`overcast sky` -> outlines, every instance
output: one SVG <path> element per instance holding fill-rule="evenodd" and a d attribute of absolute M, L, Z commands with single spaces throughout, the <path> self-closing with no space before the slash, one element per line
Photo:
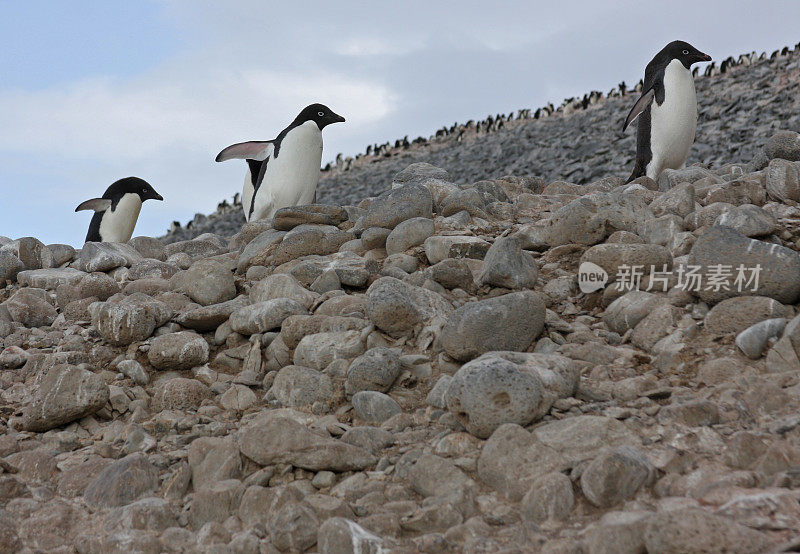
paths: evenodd
<path fill-rule="evenodd" d="M 239 162 L 213 163 L 218 150 L 237 141 L 273 138 L 307 103 L 321 101 L 347 118 L 347 123 L 325 128 L 323 163 L 341 152 L 354 155 L 371 143 L 430 134 L 442 125 L 562 100 L 595 89 L 607 91 L 621 81 L 636 82 L 652 55 L 672 39 L 685 39 L 717 60 L 748 51 L 769 51 L 799 42 L 800 1 L 788 0 L 755 4 L 751 1 L 704 2 L 675 0 L 664 2 L 576 0 L 567 3 L 505 1 L 299 2 L 173 0 L 116 2 L 27 0 L 0 2 L 0 234 L 14 238 L 33 235 L 47 243 L 82 244 L 91 213 L 72 211 L 83 200 L 100 196 L 115 179 L 131 175 L 147 179 L 166 201 L 145 203 L 135 235 L 162 236 L 172 220 L 188 221 L 196 212 L 209 213 L 220 200 L 240 190 L 246 165 Z"/>

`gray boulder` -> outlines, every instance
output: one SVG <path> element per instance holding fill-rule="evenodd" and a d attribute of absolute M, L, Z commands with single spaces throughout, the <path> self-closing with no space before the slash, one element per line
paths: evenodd
<path fill-rule="evenodd" d="M 442 344 L 448 355 L 457 360 L 469 360 L 486 352 L 500 350 L 525 351 L 539 335 L 544 327 L 545 317 L 545 302 L 538 293 L 523 291 L 476 302 L 468 303 L 454 311 L 448 318 L 442 333 Z"/>

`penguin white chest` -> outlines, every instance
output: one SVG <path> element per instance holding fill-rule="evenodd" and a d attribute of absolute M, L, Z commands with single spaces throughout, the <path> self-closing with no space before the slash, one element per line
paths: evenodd
<path fill-rule="evenodd" d="M 652 160 L 647 169 L 647 176 L 657 179 L 659 173 L 666 168 L 677 169 L 683 167 L 694 140 L 697 123 L 697 102 L 695 86 L 691 72 L 678 60 L 674 60 L 666 67 L 664 76 L 665 100 L 660 106 L 655 100 L 651 106 L 651 142 Z"/>
<path fill-rule="evenodd" d="M 141 199 L 138 194 L 126 193 L 119 201 L 113 210 L 110 208 L 104 212 L 99 229 L 100 235 L 103 241 L 108 242 L 127 242 L 132 236 L 142 205 Z"/>
<path fill-rule="evenodd" d="M 315 122 L 309 121 L 294 128 L 284 136 L 277 150 L 277 156 L 273 154 L 269 160 L 263 180 L 255 195 L 252 215 L 247 221 L 272 217 L 277 210 L 284 207 L 312 203 L 319 178 L 323 144 L 321 131 Z"/>

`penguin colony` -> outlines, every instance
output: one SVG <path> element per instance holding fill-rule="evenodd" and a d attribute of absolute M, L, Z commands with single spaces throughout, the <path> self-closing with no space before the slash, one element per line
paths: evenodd
<path fill-rule="evenodd" d="M 225 200 L 217 206 L 218 213 L 234 207 L 243 209 L 246 221 L 269 218 L 280 208 L 316 202 L 316 188 L 321 172 L 336 170 L 349 171 L 360 160 L 390 157 L 413 147 L 426 147 L 433 143 L 449 140 L 460 142 L 467 136 L 496 132 L 515 120 L 542 119 L 556 115 L 566 115 L 589 108 L 603 100 L 603 92 L 592 91 L 581 98 L 567 97 L 557 108 L 551 103 L 536 109 L 523 109 L 507 114 L 489 115 L 486 119 L 443 127 L 427 139 L 420 136 L 410 142 L 408 135 L 393 142 L 367 145 L 365 152 L 352 157 L 337 154 L 335 161 L 320 169 L 322 150 L 322 130 L 328 125 L 346 120 L 321 103 L 305 107 L 296 118 L 272 140 L 237 143 L 222 150 L 216 158 L 217 163 L 236 158 L 245 160 L 248 166 L 241 201 L 237 192 L 231 205 Z M 630 90 L 624 81 L 605 95 L 610 98 L 624 97 L 630 93 L 640 95 L 624 122 L 623 131 L 638 119 L 636 163 L 628 182 L 644 177 L 656 179 L 663 169 L 683 167 L 694 139 L 697 117 L 697 105 L 693 79 L 699 76 L 699 69 L 691 66 L 697 62 L 711 61 L 711 57 L 683 41 L 674 41 L 662 49 L 646 67 L 645 77 Z M 95 210 L 86 241 L 125 242 L 130 239 L 143 202 L 148 199 L 164 200 L 148 183 L 134 176 L 113 183 L 102 197 L 84 202 L 74 211 Z M 747 66 L 767 58 L 767 54 L 753 52 L 723 59 L 718 68 L 714 61 L 702 71 L 705 77 L 723 74 L 738 66 Z M 800 42 L 792 50 L 788 46 L 769 55 L 771 60 L 800 51 Z M 173 221 L 170 230 L 181 228 L 180 222 Z"/>

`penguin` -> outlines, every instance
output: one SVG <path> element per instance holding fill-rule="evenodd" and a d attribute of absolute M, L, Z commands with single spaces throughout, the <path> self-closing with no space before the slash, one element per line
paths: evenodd
<path fill-rule="evenodd" d="M 328 125 L 346 120 L 323 104 L 315 103 L 304 108 L 295 119 L 272 140 L 237 143 L 222 150 L 216 157 L 217 163 L 233 159 L 245 159 L 248 165 L 242 196 L 243 211 L 247 222 L 273 217 L 280 208 L 315 202 L 317 184 L 319 179 L 323 144 L 321 131 Z"/>
<path fill-rule="evenodd" d="M 110 185 L 101 198 L 90 199 L 80 204 L 74 211 L 94 210 L 94 214 L 91 220 L 85 242 L 125 242 L 129 241 L 133 233 L 143 202 L 149 199 L 163 201 L 163 197 L 155 191 L 151 185 L 142 179 L 135 177 L 128 177 L 119 180 Z"/>
<path fill-rule="evenodd" d="M 628 182 L 645 175 L 656 180 L 664 168 L 678 169 L 683 167 L 694 140 L 697 122 L 697 102 L 694 81 L 690 69 L 692 64 L 703 61 L 711 61 L 711 57 L 683 41 L 673 41 L 662 49 L 646 66 L 642 93 L 630 111 L 623 125 L 623 131 L 638 118 L 636 163 Z"/>

